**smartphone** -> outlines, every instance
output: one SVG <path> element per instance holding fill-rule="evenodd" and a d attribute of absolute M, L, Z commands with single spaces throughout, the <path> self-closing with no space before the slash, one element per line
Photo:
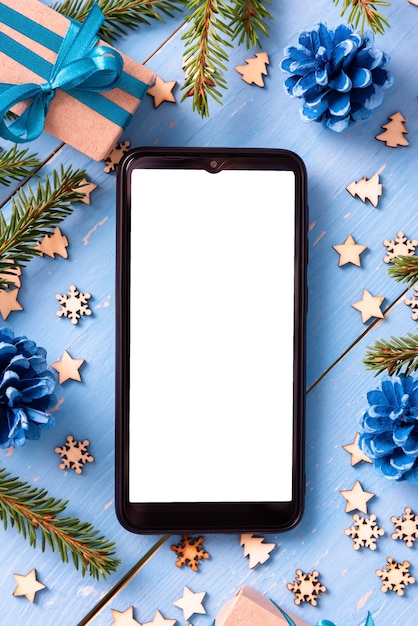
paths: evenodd
<path fill-rule="evenodd" d="M 118 519 L 127 530 L 142 534 L 210 532 L 278 532 L 295 526 L 302 516 L 304 499 L 305 327 L 307 308 L 307 177 L 303 160 L 293 152 L 278 149 L 145 147 L 132 149 L 120 161 L 117 174 L 116 349 L 116 404 L 115 499 Z"/>

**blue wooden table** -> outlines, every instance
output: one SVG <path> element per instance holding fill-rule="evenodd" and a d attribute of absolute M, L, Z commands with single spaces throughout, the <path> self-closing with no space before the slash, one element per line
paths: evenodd
<path fill-rule="evenodd" d="M 33 549 L 13 527 L 1 532 L 1 562 L 0 623 L 6 626 L 126 623 L 210 626 L 221 608 L 243 585 L 248 585 L 310 624 L 328 619 L 338 626 L 364 626 L 369 610 L 377 626 L 418 625 L 418 546 L 392 539 L 392 516 L 401 516 L 407 506 L 418 514 L 418 488 L 406 482 L 390 482 L 364 461 L 354 465 L 346 446 L 354 442 L 359 419 L 366 407 L 366 392 L 378 386 L 380 379 L 362 365 L 365 352 L 378 339 L 418 332 L 411 308 L 403 301 L 414 292 L 388 276 L 383 241 L 393 239 L 402 231 L 411 240 L 418 239 L 416 190 L 418 164 L 418 82 L 416 69 L 416 41 L 418 36 L 418 8 L 407 0 L 397 0 L 383 10 L 392 26 L 374 42 L 391 57 L 389 67 L 395 77 L 394 85 L 385 92 L 383 103 L 367 122 L 356 124 L 341 134 L 299 120 L 299 102 L 288 97 L 282 86 L 286 77 L 280 69 L 284 46 L 296 43 L 299 32 L 321 20 L 333 27 L 345 21 L 331 0 L 274 2 L 270 38 L 263 38 L 263 50 L 270 56 L 264 88 L 247 84 L 235 69 L 254 53 L 240 46 L 229 49 L 228 89 L 222 105 L 210 102 L 210 116 L 204 119 L 192 111 L 189 99 L 181 103 L 184 15 L 143 25 L 118 42 L 119 50 L 144 63 L 165 81 L 176 81 L 173 91 L 176 102 L 164 102 L 156 108 L 147 94 L 121 139 L 133 145 L 278 147 L 296 151 L 305 161 L 309 177 L 309 269 L 308 355 L 307 355 L 306 510 L 301 525 L 286 533 L 266 536 L 264 541 L 275 544 L 269 558 L 257 567 L 250 567 L 239 535 L 205 535 L 204 547 L 210 558 L 200 561 L 198 571 L 176 566 L 176 554 L 170 547 L 179 544 L 182 537 L 138 536 L 125 531 L 114 516 L 115 173 L 105 173 L 104 162 L 94 161 L 45 133 L 29 147 L 45 162 L 39 175 L 50 173 L 61 165 L 87 169 L 88 180 L 98 186 L 91 193 L 90 204 L 79 203 L 60 226 L 68 241 L 68 258 L 45 256 L 32 260 L 22 274 L 19 300 L 23 310 L 11 312 L 3 324 L 46 348 L 50 365 L 61 358 L 66 349 L 73 358 L 85 360 L 80 370 L 81 381 L 69 380 L 59 386 L 55 426 L 42 434 L 41 441 L 27 443 L 21 449 L 0 450 L 0 462 L 10 473 L 35 486 L 43 486 L 55 497 L 69 500 L 67 513 L 90 522 L 116 544 L 120 566 L 106 581 L 83 577 L 54 551 Z M 374 497 L 367 503 L 385 534 L 377 539 L 376 551 L 365 547 L 354 551 L 352 538 L 344 532 L 354 523 L 341 492 L 351 490 L 357 481 Z M 60 468 L 55 448 L 64 444 L 69 434 L 79 441 L 89 440 L 94 462 L 87 464 L 80 475 Z M 72 285 L 89 294 L 92 316 L 84 316 L 77 325 L 57 316 L 56 294 L 65 294 Z M 402 597 L 392 590 L 381 592 L 382 581 L 375 571 L 385 567 L 388 557 L 398 562 L 410 561 L 409 574 L 417 579 L 417 584 L 408 584 Z M 316 572 L 326 592 L 319 594 L 317 607 L 305 602 L 294 604 L 294 596 L 286 585 L 295 581 L 297 571 Z M 392 115 L 399 111 L 404 116 L 409 145 L 392 148 L 375 139 Z M 351 182 L 371 177 L 379 170 L 383 189 L 377 208 L 345 190 Z M 44 586 L 33 602 L 13 595 L 17 583 L 13 574 L 26 575 L 33 567 Z M 350 263 L 339 267 L 339 256 L 333 246 L 343 244 L 351 233 L 356 243 L 366 246 L 359 266 Z M 382 296 L 382 319 L 374 317 L 363 323 L 360 312 L 351 305 L 361 300 L 364 288 L 374 296 Z M 185 586 L 194 593 L 204 592 L 204 612 L 194 612 L 189 618 L 175 602 L 183 597 Z M 15 187 L 1 188 L 5 213 Z M 208 462 L 208 457 L 196 457 L 193 463 Z"/>

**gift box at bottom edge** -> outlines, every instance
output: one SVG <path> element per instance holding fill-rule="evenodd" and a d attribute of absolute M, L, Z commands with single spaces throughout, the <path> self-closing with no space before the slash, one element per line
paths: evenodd
<path fill-rule="evenodd" d="M 307 622 L 303 621 L 287 611 L 282 612 L 273 602 L 251 587 L 245 586 L 240 588 L 231 600 L 222 607 L 215 620 L 213 626 L 289 626 L 290 622 L 297 626 L 310 626 Z M 293 621 L 286 619 L 285 615 Z"/>
<path fill-rule="evenodd" d="M 77 98 L 60 89 L 56 89 L 55 95 L 51 102 L 45 119 L 44 130 L 69 145 L 97 161 L 107 157 L 125 129 L 155 77 L 152 71 L 126 55 L 119 53 L 123 61 L 123 74 L 127 84 L 133 85 L 134 89 L 130 92 L 119 86 L 103 93 L 89 94 L 89 105 L 85 104 Z M 61 40 L 65 37 L 70 25 L 70 20 L 37 0 L 27 0 L 23 3 L 18 3 L 14 0 L 0 0 L 0 32 L 17 42 L 17 49 L 29 54 L 35 59 L 37 54 L 42 66 L 44 61 L 53 66 L 57 57 L 57 51 L 50 48 L 50 40 Z M 44 78 L 12 56 L 9 46 L 0 45 L 1 82 L 22 85 L 28 83 L 42 84 Z M 111 108 L 117 112 L 116 119 L 110 119 L 94 108 L 95 100 L 106 108 L 109 100 Z M 18 32 L 19 16 L 23 16 L 34 28 Z M 21 115 L 28 103 L 24 101 L 11 108 L 16 115 Z M 45 31 L 47 43 L 39 40 Z M 97 44 L 113 48 L 100 40 Z"/>

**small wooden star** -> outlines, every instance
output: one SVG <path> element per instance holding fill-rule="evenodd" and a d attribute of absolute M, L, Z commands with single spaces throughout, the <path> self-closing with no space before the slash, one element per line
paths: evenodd
<path fill-rule="evenodd" d="M 50 366 L 59 372 L 59 383 L 61 384 L 69 379 L 72 379 L 77 381 L 81 381 L 79 370 L 84 361 L 83 359 L 73 359 L 67 351 L 65 350 L 61 360 L 55 363 Z"/>
<path fill-rule="evenodd" d="M 25 596 L 32 604 L 35 599 L 35 594 L 40 590 L 45 588 L 46 586 L 42 583 L 36 579 L 36 571 L 34 568 L 26 575 L 14 574 L 17 586 L 13 593 L 14 596 Z"/>
<path fill-rule="evenodd" d="M 363 324 L 367 321 L 372 317 L 383 318 L 384 316 L 380 308 L 381 305 L 384 299 L 384 296 L 372 296 L 368 290 L 364 288 L 361 300 L 352 304 L 352 307 L 360 311 L 361 313 Z"/>
<path fill-rule="evenodd" d="M 19 289 L 15 289 L 7 290 L 2 289 L 0 292 L 0 313 L 5 321 L 9 315 L 13 311 L 19 311 L 24 309 L 17 300 Z"/>
<path fill-rule="evenodd" d="M 195 593 L 190 590 L 187 586 L 184 586 L 183 594 L 182 598 L 181 598 L 172 603 L 183 610 L 185 620 L 188 620 L 190 616 L 196 613 L 205 614 L 206 612 L 202 604 L 206 592 L 199 592 Z"/>
<path fill-rule="evenodd" d="M 373 463 L 363 452 L 358 445 L 360 434 L 356 433 L 354 440 L 352 443 L 342 446 L 344 450 L 346 450 L 351 456 L 351 465 L 354 466 L 361 461 L 369 463 Z"/>
<path fill-rule="evenodd" d="M 177 102 L 172 92 L 176 84 L 176 81 L 168 81 L 166 82 L 157 75 L 155 81 L 154 85 L 148 89 L 147 93 L 154 98 L 154 107 L 156 108 L 160 106 L 163 102 Z"/>
<path fill-rule="evenodd" d="M 59 227 L 55 227 L 53 235 L 47 235 L 35 246 L 40 252 L 42 256 L 45 254 L 52 258 L 55 258 L 55 254 L 57 254 L 64 258 L 68 258 L 67 248 L 69 244 L 66 236 L 62 234 L 62 233 Z"/>
<path fill-rule="evenodd" d="M 97 184 L 89 182 L 85 177 L 81 182 L 79 187 L 78 187 L 77 191 L 83 194 L 83 198 L 80 198 L 80 202 L 90 205 L 90 194 L 97 188 Z"/>
<path fill-rule="evenodd" d="M 142 626 L 138 621 L 134 619 L 133 614 L 133 606 L 130 607 L 122 612 L 116 611 L 118 610 L 111 609 L 112 616 L 114 620 L 112 623 L 112 626 Z"/>
<path fill-rule="evenodd" d="M 160 611 L 157 610 L 155 614 L 154 618 L 151 622 L 147 622 L 142 625 L 143 626 L 173 626 L 176 624 L 176 620 L 168 619 L 164 618 Z"/>
<path fill-rule="evenodd" d="M 346 490 L 340 491 L 341 495 L 346 499 L 346 505 L 345 512 L 349 512 L 357 509 L 358 510 L 367 515 L 367 503 L 375 494 L 371 492 L 364 491 L 360 482 L 356 480 L 356 482 L 351 490 Z"/>
<path fill-rule="evenodd" d="M 359 266 L 361 265 L 360 258 L 361 253 L 368 248 L 366 246 L 355 243 L 355 241 L 350 233 L 343 244 L 334 245 L 333 248 L 340 256 L 338 265 L 342 266 L 349 263 Z"/>

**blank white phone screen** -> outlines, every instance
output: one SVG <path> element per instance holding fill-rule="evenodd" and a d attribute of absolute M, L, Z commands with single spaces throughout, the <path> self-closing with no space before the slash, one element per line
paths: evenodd
<path fill-rule="evenodd" d="M 129 477 L 129 497 L 131 502 L 246 502 L 290 501 L 292 496 L 294 274 L 295 174 L 289 171 L 256 171 L 226 170 L 213 174 L 205 170 L 153 169 L 135 169 L 132 174 L 131 256 Z"/>

